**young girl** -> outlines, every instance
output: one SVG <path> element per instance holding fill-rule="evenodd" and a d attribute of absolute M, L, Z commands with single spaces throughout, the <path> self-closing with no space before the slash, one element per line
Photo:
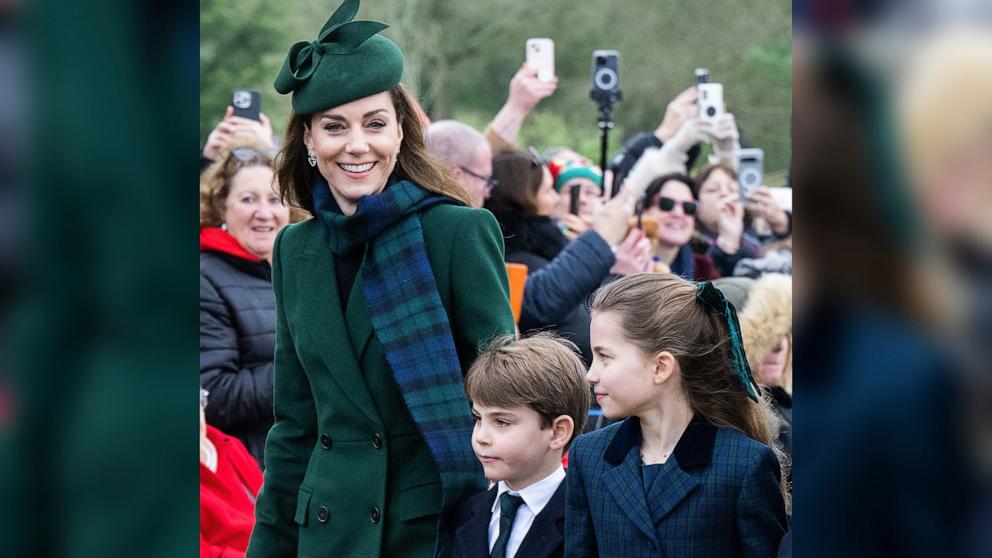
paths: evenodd
<path fill-rule="evenodd" d="M 744 354 L 735 312 L 710 282 L 692 283 L 671 274 L 648 273 L 624 277 L 598 290 L 592 303 L 591 342 L 595 361 L 586 376 L 606 417 L 628 419 L 575 439 L 570 454 L 567 481 L 566 556 L 666 556 L 761 557 L 774 556 L 787 527 L 779 460 L 769 444 L 773 436 L 766 419 L 769 405 L 761 399 Z"/>

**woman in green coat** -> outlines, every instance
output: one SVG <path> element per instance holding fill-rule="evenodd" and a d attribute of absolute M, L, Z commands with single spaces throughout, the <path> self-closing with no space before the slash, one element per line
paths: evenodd
<path fill-rule="evenodd" d="M 437 162 L 428 157 L 414 101 L 399 83 L 404 61 L 397 45 L 377 34 L 385 24 L 353 20 L 359 1 L 348 0 L 329 18 L 316 41 L 294 44 L 275 83 L 276 91 L 293 94 L 293 110 L 276 170 L 283 196 L 315 217 L 282 230 L 275 243 L 272 275 L 277 315 L 274 400 L 275 423 L 267 437 L 264 484 L 256 505 L 256 523 L 247 552 L 248 558 L 301 556 L 430 556 L 444 552 L 436 543 L 447 512 L 460 498 L 487 486 L 471 447 L 472 420 L 461 377 L 487 340 L 513 331 L 501 234 L 491 213 L 469 207 L 467 195 Z"/>

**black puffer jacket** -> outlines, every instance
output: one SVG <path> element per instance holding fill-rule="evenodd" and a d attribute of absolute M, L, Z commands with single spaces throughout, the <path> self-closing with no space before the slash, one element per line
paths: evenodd
<path fill-rule="evenodd" d="M 210 392 L 206 409 L 206 422 L 240 439 L 262 467 L 266 436 L 274 421 L 272 406 L 273 394 L 273 359 L 275 336 L 275 302 L 271 282 L 271 269 L 268 263 L 256 259 L 242 249 L 233 238 L 218 229 L 202 229 L 201 234 L 200 274 L 200 363 L 201 385 Z"/>

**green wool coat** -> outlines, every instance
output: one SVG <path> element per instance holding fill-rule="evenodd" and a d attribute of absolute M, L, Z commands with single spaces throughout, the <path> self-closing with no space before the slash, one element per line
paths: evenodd
<path fill-rule="evenodd" d="M 286 227 L 276 238 L 272 274 L 277 316 L 274 400 L 275 423 L 266 439 L 264 483 L 256 505 L 256 522 L 247 552 L 247 558 L 324 557 L 433 556 L 441 500 L 440 479 L 436 464 L 406 406 L 374 332 L 358 274 L 343 315 L 339 300 L 333 257 L 320 222 L 312 219 Z M 437 205 L 420 215 L 426 249 L 464 373 L 477 355 L 480 345 L 497 335 L 514 333 L 500 229 L 489 211 L 450 205 Z"/>

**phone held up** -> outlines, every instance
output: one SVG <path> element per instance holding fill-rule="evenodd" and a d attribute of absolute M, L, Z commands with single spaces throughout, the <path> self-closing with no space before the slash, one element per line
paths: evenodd
<path fill-rule="evenodd" d="M 250 119 L 260 121 L 260 104 L 261 100 L 259 90 L 239 88 L 233 90 L 232 99 L 233 115 Z"/>
<path fill-rule="evenodd" d="M 694 78 L 698 94 L 697 102 L 698 110 L 698 116 L 702 118 L 712 120 L 725 112 L 723 96 L 723 87 L 721 83 L 710 83 L 710 71 L 705 68 L 697 68 L 694 72 Z"/>
<path fill-rule="evenodd" d="M 706 68 L 696 68 L 694 72 L 695 80 L 696 85 L 709 82 L 710 75 L 710 71 Z"/>
<path fill-rule="evenodd" d="M 526 41 L 525 49 L 526 57 L 525 55 L 526 64 L 530 67 L 537 70 L 537 76 L 539 81 L 546 83 L 551 82 L 555 74 L 554 63 L 554 43 L 552 39 L 548 38 L 531 38 Z"/>
<path fill-rule="evenodd" d="M 579 212 L 580 198 L 582 187 L 580 184 L 573 184 L 570 189 L 569 213 L 577 216 Z"/>
<path fill-rule="evenodd" d="M 760 186 L 763 180 L 763 164 L 764 154 L 763 149 L 757 148 L 742 148 L 740 152 L 738 177 L 739 177 L 740 192 L 742 201 L 749 198 L 754 189 Z"/>
<path fill-rule="evenodd" d="M 619 85 L 619 50 L 594 50 L 592 57 L 592 68 L 593 82 L 590 94 L 599 107 L 609 107 L 622 98 Z"/>

